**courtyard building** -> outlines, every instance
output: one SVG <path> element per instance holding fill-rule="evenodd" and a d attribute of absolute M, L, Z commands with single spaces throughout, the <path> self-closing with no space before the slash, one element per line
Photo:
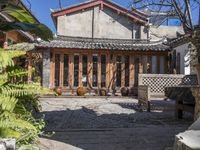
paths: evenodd
<path fill-rule="evenodd" d="M 170 72 L 169 52 L 170 48 L 166 43 L 164 36 L 167 37 L 166 33 L 170 31 L 170 36 L 176 36 L 177 32 L 182 30 L 181 26 L 163 26 L 156 28 L 152 25 L 149 25 L 152 19 L 145 13 L 135 9 L 130 11 L 119 5 L 110 1 L 104 0 L 93 0 L 65 8 L 54 10 L 52 12 L 52 18 L 56 27 L 57 35 L 53 41 L 49 42 L 42 42 L 37 45 L 37 51 L 43 53 L 42 85 L 49 88 L 60 87 L 66 90 L 73 90 L 80 86 L 87 87 L 112 89 L 114 88 L 119 89 L 122 87 L 136 87 L 138 84 L 138 74 L 144 73 L 145 74 L 165 74 Z"/>

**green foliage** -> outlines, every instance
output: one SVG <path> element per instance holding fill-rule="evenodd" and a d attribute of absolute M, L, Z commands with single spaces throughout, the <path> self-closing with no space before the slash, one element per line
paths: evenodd
<path fill-rule="evenodd" d="M 21 30 L 32 33 L 33 34 L 43 39 L 44 40 L 51 40 L 53 39 L 53 35 L 51 31 L 48 27 L 43 24 L 36 22 L 34 18 L 28 13 L 23 9 L 20 7 L 7 2 L 6 7 L 1 10 L 1 12 L 8 15 L 13 18 L 14 18 L 14 21 L 10 22 L 1 20 L 0 25 L 0 31 L 6 32 L 14 30 Z"/>
<path fill-rule="evenodd" d="M 35 149 L 38 135 L 42 134 L 42 130 L 45 125 L 43 118 L 36 119 L 33 115 L 35 111 L 39 111 L 40 107 L 38 99 L 38 94 L 48 94 L 50 91 L 47 89 L 43 89 L 39 84 L 31 83 L 33 84 L 28 84 L 20 78 L 28 75 L 28 71 L 25 69 L 15 65 L 14 66 L 13 59 L 14 58 L 24 54 L 20 51 L 6 51 L 0 48 L 0 107 L 0 137 L 5 138 L 17 138 L 17 149 Z"/>

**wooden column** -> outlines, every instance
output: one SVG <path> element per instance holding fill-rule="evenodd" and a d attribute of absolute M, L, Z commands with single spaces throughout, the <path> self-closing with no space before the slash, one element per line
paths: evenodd
<path fill-rule="evenodd" d="M 157 74 L 160 74 L 160 56 L 157 56 Z"/>
<path fill-rule="evenodd" d="M 82 82 L 82 78 L 83 70 L 82 71 L 83 68 L 82 55 L 79 55 L 79 86 L 82 87 L 83 86 Z"/>
<path fill-rule="evenodd" d="M 98 71 L 97 69 L 98 76 L 97 87 L 100 88 L 101 88 L 101 54 L 99 52 L 98 57 Z"/>
<path fill-rule="evenodd" d="M 60 80 L 59 87 L 63 87 L 63 81 L 64 69 L 63 71 L 64 67 L 64 54 L 60 54 Z"/>
<path fill-rule="evenodd" d="M 109 88 L 110 78 L 110 55 L 108 52 L 106 55 L 106 88 Z"/>
<path fill-rule="evenodd" d="M 122 62 L 121 66 L 122 70 L 121 75 L 121 87 L 124 87 L 125 85 L 125 56 L 123 54 L 122 58 Z"/>
<path fill-rule="evenodd" d="M 142 74 L 143 72 L 143 56 L 139 56 L 139 74 Z"/>
<path fill-rule="evenodd" d="M 135 80 L 134 82 L 135 78 L 135 59 L 133 55 L 130 55 L 129 60 L 130 63 L 129 68 L 130 75 L 129 76 L 129 86 L 132 87 L 134 86 Z"/>
<path fill-rule="evenodd" d="M 150 56 L 152 55 L 148 56 L 148 61 L 147 72 L 151 74 L 152 72 L 152 56 Z"/>
<path fill-rule="evenodd" d="M 74 78 L 74 56 L 75 55 L 71 54 L 69 56 L 69 86 L 72 91 L 73 94 L 73 90 Z"/>
<path fill-rule="evenodd" d="M 55 86 L 55 53 L 52 53 L 52 57 L 50 61 L 50 84 L 51 88 L 54 88 Z"/>
<path fill-rule="evenodd" d="M 110 76 L 110 84 L 111 90 L 116 81 L 116 57 L 113 53 L 112 55 L 111 65 Z"/>
<path fill-rule="evenodd" d="M 88 54 L 88 81 L 89 87 L 92 87 L 92 81 L 93 69 L 92 56 L 91 54 Z"/>

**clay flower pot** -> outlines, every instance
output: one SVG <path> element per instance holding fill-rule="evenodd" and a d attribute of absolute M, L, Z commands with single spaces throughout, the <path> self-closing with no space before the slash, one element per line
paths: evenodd
<path fill-rule="evenodd" d="M 129 94 L 129 89 L 126 87 L 122 87 L 121 90 L 121 95 L 124 96 L 128 96 Z"/>
<path fill-rule="evenodd" d="M 62 89 L 63 88 L 59 87 L 54 89 L 55 93 L 59 96 L 62 95 Z"/>
<path fill-rule="evenodd" d="M 99 90 L 99 95 L 102 96 L 106 96 L 107 94 L 107 93 L 106 89 L 102 89 L 104 88 L 100 89 Z"/>
<path fill-rule="evenodd" d="M 83 87 L 78 87 L 76 93 L 77 91 L 77 96 L 85 96 L 86 92 L 87 94 L 87 89 Z"/>
<path fill-rule="evenodd" d="M 197 73 L 197 77 L 198 83 L 200 86 L 200 64 L 196 64 L 195 66 Z"/>

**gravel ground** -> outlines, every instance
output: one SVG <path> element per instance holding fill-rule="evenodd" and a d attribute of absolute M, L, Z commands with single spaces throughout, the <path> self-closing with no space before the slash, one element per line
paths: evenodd
<path fill-rule="evenodd" d="M 73 146 L 72 150 L 76 149 L 93 150 L 136 150 L 149 150 L 158 150 L 167 149 L 173 146 L 174 135 L 187 129 L 192 122 L 192 116 L 186 114 L 184 120 L 178 120 L 174 118 L 174 102 L 170 101 L 156 100 L 152 102 L 153 111 L 150 113 L 145 111 L 141 111 L 138 107 L 136 99 L 130 98 L 80 98 L 41 98 L 42 112 L 41 114 L 45 114 L 46 127 L 45 131 L 55 131 L 55 135 L 52 136 L 51 139 L 62 142 L 71 146 Z M 66 148 L 56 146 L 51 150 L 56 149 L 61 150 Z"/>

